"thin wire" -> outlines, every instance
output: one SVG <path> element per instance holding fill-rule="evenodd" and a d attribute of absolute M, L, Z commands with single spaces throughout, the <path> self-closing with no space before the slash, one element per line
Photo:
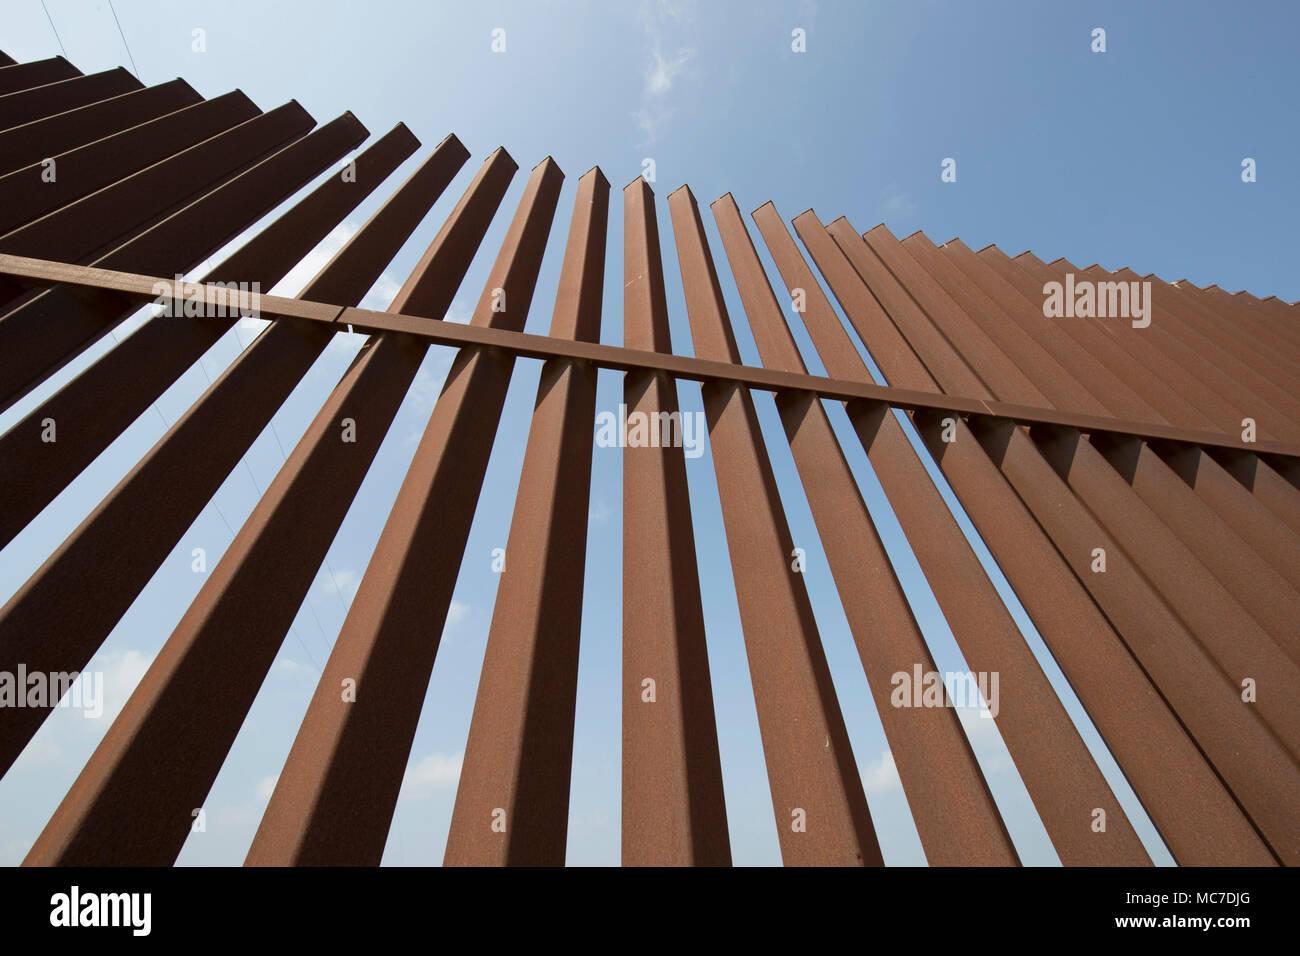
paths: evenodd
<path fill-rule="evenodd" d="M 140 72 L 135 62 L 114 7 L 112 0 L 109 0 L 109 5 L 121 37 L 137 79 L 140 79 Z"/>
<path fill-rule="evenodd" d="M 292 622 L 289 629 L 317 671 L 322 671 L 320 666 Z M 232 540 L 237 536 L 233 527 L 224 514 L 214 496 L 210 502 L 229 532 Z M 156 401 L 152 406 L 167 430 L 171 429 Z"/>
<path fill-rule="evenodd" d="M 340 587 L 326 555 L 323 562 L 332 587 L 346 616 L 349 609 L 348 603 L 344 598 Z M 287 463 L 287 453 L 276 428 L 273 417 L 269 424 L 276 443 L 279 448 L 282 458 L 282 464 Z M 239 331 L 238 323 L 235 327 L 235 333 L 241 349 L 247 348 Z"/>
<path fill-rule="evenodd" d="M 67 52 L 62 43 L 61 39 L 46 5 L 45 0 L 41 0 L 41 4 L 53 31 L 55 35 L 61 51 L 65 59 L 67 58 Z"/>

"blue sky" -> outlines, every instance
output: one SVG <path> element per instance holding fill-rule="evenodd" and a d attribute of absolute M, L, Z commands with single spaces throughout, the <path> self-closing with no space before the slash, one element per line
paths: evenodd
<path fill-rule="evenodd" d="M 152 85 L 180 75 L 209 98 L 238 85 L 264 110 L 295 97 L 322 123 L 350 109 L 377 135 L 405 120 L 425 147 L 274 291 L 293 295 L 443 135 L 455 131 L 473 156 L 366 300 L 384 308 L 483 159 L 503 144 L 525 170 L 549 154 L 568 175 L 527 331 L 546 332 L 577 176 L 598 163 L 613 184 L 603 341 L 621 344 L 621 188 L 654 159 L 674 349 L 688 354 L 691 344 L 664 198 L 687 181 L 703 206 L 730 190 L 745 213 L 771 198 L 786 220 L 812 206 L 825 222 L 844 214 L 862 231 L 883 220 L 899 238 L 919 228 L 932 238 L 1090 263 L 1299 299 L 1294 218 L 1300 195 L 1292 168 L 1297 150 L 1295 9 L 1292 4 L 1126 3 L 544 3 L 501 0 L 461 5 L 383 0 L 354 4 L 117 0 L 115 8 L 141 80 Z M 200 587 L 190 550 L 202 546 L 213 565 L 359 346 L 361 337 L 339 336 L 273 419 L 107 641 L 91 667 L 105 671 L 111 696 L 106 720 L 56 710 L 0 787 L 0 863 L 17 863 Z M 206 804 L 207 832 L 190 835 L 180 863 L 238 864 L 243 856 L 451 360 L 448 350 L 433 349 L 389 433 Z M 518 362 L 384 859 L 387 864 L 440 863 L 496 589 L 490 551 L 505 545 L 540 365 Z M 569 846 L 570 863 L 614 864 L 619 854 L 620 462 L 616 449 L 595 448 Z M 711 457 L 688 461 L 734 861 L 748 865 L 780 862 Z M 770 395 L 755 396 L 793 534 L 809 555 L 807 582 L 887 863 L 924 861 Z M 258 331 L 249 325 L 226 336 L 0 555 L 0 601 L 6 600 Z M 831 416 L 942 671 L 966 668 L 841 409 Z M 965 722 L 1024 862 L 1057 862 L 991 720 Z M 132 64 L 107 3 L 46 0 L 69 60 L 87 73 Z M 993 564 L 976 544 L 1158 863 L 1170 860 Z M 22 62 L 61 52 L 40 0 L 10 0 L 1 48 Z M 527 176 L 518 174 L 448 317 L 464 322 L 478 296 Z M 0 418 L 3 431 L 147 317 L 139 315 Z M 759 364 L 728 270 L 720 269 L 744 361 Z M 597 410 L 615 410 L 622 394 L 619 375 L 601 373 Z M 701 409 L 698 385 L 679 386 L 683 409 Z M 715 259 L 726 262 L 711 216 L 702 210 Z M 957 159 L 957 183 L 940 183 L 940 160 Z M 1241 183 L 1241 158 L 1257 160 L 1258 182 Z M 1090 52 L 1092 28 L 1107 30 L 1107 52 Z M 806 30 L 807 53 L 791 52 L 793 29 Z M 493 29 L 505 29 L 506 51 L 491 52 Z M 194 30 L 204 30 L 205 52 L 194 51 Z M 775 288 L 784 288 L 758 242 Z"/>

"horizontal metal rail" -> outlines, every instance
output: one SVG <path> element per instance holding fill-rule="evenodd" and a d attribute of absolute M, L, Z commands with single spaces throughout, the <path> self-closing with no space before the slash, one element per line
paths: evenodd
<path fill-rule="evenodd" d="M 1289 458 L 1300 458 L 1300 445 L 1274 440 L 1247 442 L 1228 434 L 933 392 L 926 392 L 648 351 L 486 327 L 437 322 L 416 316 L 265 295 L 257 298 L 216 285 L 193 283 L 0 253 L 0 274 L 22 283 L 40 287 L 67 285 L 120 294 L 135 302 L 203 303 L 204 309 L 257 310 L 260 317 L 331 323 L 357 332 L 409 334 L 438 345 L 490 347 L 528 358 L 585 360 L 598 367 L 624 371 L 663 371 L 677 378 L 702 382 L 729 381 L 770 392 L 808 391 L 828 400 L 877 402 L 907 410 L 940 411 L 1008 419 L 1022 425 L 1042 425 L 1072 428 L 1091 434 L 1106 433 Z"/>

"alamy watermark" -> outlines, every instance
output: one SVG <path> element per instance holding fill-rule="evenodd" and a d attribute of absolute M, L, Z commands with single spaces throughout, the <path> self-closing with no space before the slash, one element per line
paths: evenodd
<path fill-rule="evenodd" d="M 934 707 L 979 708 L 981 717 L 996 718 L 999 711 L 999 672 L 949 672 L 942 674 L 936 671 L 924 671 L 919 663 L 914 665 L 912 672 L 898 671 L 891 676 L 891 684 L 894 688 L 890 697 L 891 705 L 896 708 L 913 707 Z"/>
<path fill-rule="evenodd" d="M 81 708 L 85 718 L 99 718 L 103 712 L 103 692 L 104 676 L 102 672 L 58 672 L 28 671 L 25 664 L 19 662 L 16 672 L 0 671 L 0 708 L 46 708 L 55 706 Z"/>
<path fill-rule="evenodd" d="M 156 297 L 154 302 L 160 309 L 159 315 L 169 317 L 220 318 L 260 318 L 260 282 L 228 282 L 186 283 L 182 275 L 176 273 L 174 282 L 160 281 L 153 285 L 152 291 Z"/>
<path fill-rule="evenodd" d="M 1074 273 L 1066 273 L 1065 282 L 1048 281 L 1043 287 L 1044 300 L 1043 315 L 1049 318 L 1065 317 L 1070 318 L 1129 318 L 1134 328 L 1145 328 L 1151 324 L 1151 281 L 1115 281 L 1095 282 L 1088 280 L 1075 281 Z"/>
<path fill-rule="evenodd" d="M 706 428 L 704 412 L 628 412 L 626 404 L 619 404 L 618 412 L 604 411 L 597 413 L 595 442 L 598 447 L 681 447 L 686 458 L 698 458 L 703 452 L 703 441 Z"/>

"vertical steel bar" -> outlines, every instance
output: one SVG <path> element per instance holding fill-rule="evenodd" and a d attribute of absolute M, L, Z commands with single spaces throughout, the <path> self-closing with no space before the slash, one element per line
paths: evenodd
<path fill-rule="evenodd" d="M 380 861 L 501 412 L 514 363 L 513 356 L 473 347 L 459 351 L 373 554 L 245 861 L 251 865 L 334 863 L 376 864 Z M 520 330 L 526 319 L 563 177 L 550 157 L 535 167 L 475 311 L 471 324 Z M 411 287 L 412 300 L 418 304 L 419 284 Z M 514 167 L 502 150 L 496 155 Z"/>
<path fill-rule="evenodd" d="M 28 863 L 88 863 L 128 859 L 137 864 L 172 863 L 188 834 L 187 816 L 205 798 L 342 520 L 428 347 L 404 335 L 371 340 L 338 384 L 225 554 L 29 855 Z M 466 154 L 456 139 L 452 138 L 389 199 L 317 278 L 352 299 L 364 294 L 379 268 L 421 219 Z M 431 262 L 443 293 L 434 305 L 445 310 L 468 264 L 443 257 Z M 339 421 L 353 418 L 356 442 L 339 441 Z M 162 782 L 150 770 L 160 759 L 177 765 Z M 464 229 L 462 218 L 454 214 L 442 236 Z M 240 634 L 240 654 L 229 654 L 229 634 Z M 125 814 L 130 819 L 106 825 Z"/>
<path fill-rule="evenodd" d="M 1140 440 L 1095 434 L 1090 441 L 1195 556 L 1281 644 L 1300 646 L 1292 633 L 1300 616 L 1300 595 L 1223 520 Z M 939 290 L 954 297 L 955 308 L 948 311 L 948 322 L 974 325 L 974 315 L 981 316 L 980 326 L 994 336 L 1012 324 L 994 302 L 974 299 L 962 274 L 919 235 L 898 244 L 926 271 Z M 1059 392 L 1063 383 L 1073 380 L 1067 369 L 1036 366 L 1034 351 L 1023 351 L 1017 341 L 1004 353 L 1007 360 L 1033 372 L 1035 383 L 1042 382 L 1044 391 Z M 1034 396 L 1014 391 L 997 393 L 997 397 L 1012 401 L 1032 401 Z M 884 227 L 876 227 L 882 243 L 893 239 Z M 1064 408 L 1079 409 L 1065 395 Z M 1136 336 L 1144 335 L 1150 329 L 1129 329 Z M 1061 399 L 1052 398 L 1059 408 Z"/>
<path fill-rule="evenodd" d="M 73 109 L 0 132 L 0 174 L 6 174 L 45 158 L 89 143 L 182 108 L 202 102 L 203 98 L 180 78 L 168 82 Z"/>
<path fill-rule="evenodd" d="M 160 564 L 330 340 L 332 327 L 319 323 L 274 322 L 233 363 L 104 500 L 0 612 L 0 661 L 37 661 L 48 671 L 77 670 L 87 661 Z M 331 317 L 362 297 L 464 160 L 465 150 L 455 141 L 417 171 L 421 203 L 391 208 L 364 240 L 347 245 L 303 294 L 342 303 L 320 308 Z M 23 710 L 20 717 L 0 723 L 0 767 L 7 768 L 46 714 L 46 710 Z M 122 559 L 107 566 L 101 558 L 106 553 L 122 554 Z M 67 607 L 66 595 L 75 592 L 81 596 L 75 606 Z"/>
<path fill-rule="evenodd" d="M 808 500 L 928 862 L 932 865 L 1011 865 L 1019 860 L 954 708 L 899 708 L 890 702 L 897 686 L 891 675 L 912 675 L 916 664 L 927 674 L 938 672 L 819 398 L 811 393 L 778 393 L 776 401 Z M 801 374 L 807 372 L 732 195 L 728 193 L 711 206 L 764 365 Z"/>
<path fill-rule="evenodd" d="M 627 865 L 731 865 L 731 856 L 684 453 L 680 446 L 660 442 L 623 448 L 622 864 Z M 672 352 L 654 193 L 644 178 L 638 177 L 624 189 L 624 346 L 649 351 Z M 667 373 L 628 373 L 624 379 L 623 402 L 628 415 L 650 422 L 680 420 L 676 383 Z M 652 686 L 653 700 L 645 699 Z"/>
<path fill-rule="evenodd" d="M 1140 840 L 1008 610 L 934 484 L 929 479 L 896 418 L 886 407 L 852 404 L 847 412 L 908 538 L 965 658 L 975 673 L 998 674 L 1002 693 L 995 721 L 1062 861 L 1068 864 L 1146 865 L 1150 862 Z M 871 292 L 907 317 L 909 330 L 941 344 L 958 329 L 930 326 L 912 292 L 915 283 L 870 282 Z M 900 331 L 889 332 L 894 313 L 876 315 L 870 330 L 859 329 L 869 349 L 888 335 L 891 342 Z M 986 334 L 968 331 L 962 338 L 965 346 L 986 355 L 996 349 Z M 1002 383 L 1018 383 L 1026 377 L 1006 364 L 985 374 Z M 935 390 L 934 381 L 924 369 L 915 368 L 907 386 Z M 1109 826 L 1103 834 L 1088 826 L 1096 809 L 1104 810 Z M 925 297 L 931 308 L 956 309 L 931 289 Z M 858 379 L 868 375 L 864 364 L 855 372 Z M 976 395 L 988 394 L 976 380 Z"/>
<path fill-rule="evenodd" d="M 0 487 L 5 488 L 7 508 L 0 512 L 0 546 L 8 542 L 239 319 L 235 316 L 192 318 L 156 315 L 0 437 Z M 349 118 L 342 118 L 320 128 L 111 255 L 102 264 L 153 264 L 160 273 L 173 266 L 184 270 L 224 243 L 229 234 L 246 227 L 365 137 L 364 127 Z M 253 238 L 204 279 L 272 287 L 335 226 L 340 218 L 415 149 L 415 139 L 400 126 L 358 157 L 357 180 L 351 183 L 334 176 L 309 197 Z M 132 314 L 139 306 L 112 295 L 88 299 L 52 289 L 59 303 L 58 320 L 69 340 L 46 334 L 55 346 L 77 348 L 71 334 L 79 328 L 82 342 Z M 68 441 L 37 444 L 39 424 L 52 417 Z"/>
<path fill-rule="evenodd" d="M 719 492 L 783 860 L 788 865 L 881 865 L 883 860 L 801 572 L 791 568 L 794 547 L 749 391 L 736 383 L 709 382 L 702 389 Z M 696 356 L 739 364 L 740 359 L 695 201 L 685 185 L 668 197 Z"/>
<path fill-rule="evenodd" d="M 37 61 L 0 67 L 0 94 L 6 94 L 64 80 L 82 75 L 81 71 L 71 64 L 62 56 Z"/>
<path fill-rule="evenodd" d="M 982 260 L 958 240 L 952 240 L 937 250 L 960 271 L 961 279 L 954 277 L 948 288 L 977 286 L 999 306 L 1003 313 L 1031 335 L 1035 344 L 1054 349 L 1051 355 L 1058 363 L 1048 376 L 1051 381 L 1077 381 L 1082 388 L 1092 387 L 1106 407 L 1100 413 L 1145 418 L 1143 413 L 1117 394 L 1123 383 L 1072 341 L 1055 333 L 1051 325 L 1042 322 L 1041 305 L 1033 303 L 990 262 Z M 1266 560 L 1295 588 L 1300 588 L 1300 540 L 1290 530 L 1282 527 L 1265 507 L 1198 447 L 1155 442 L 1147 444 L 1261 556 Z M 1073 404 L 1068 393 L 1062 393 L 1070 408 L 1086 408 L 1084 404 Z M 1160 421 L 1160 415 L 1149 409 L 1151 421 Z M 1134 401 L 1145 405 L 1134 392 Z"/>
<path fill-rule="evenodd" d="M 55 180 L 47 181 L 42 177 L 47 167 L 43 161 L 0 177 L 0 235 L 12 231 L 187 148 L 193 146 L 258 115 L 258 109 L 243 93 L 236 91 L 172 113 L 148 123 L 49 158 L 55 165 Z"/>
<path fill-rule="evenodd" d="M 573 360 L 551 359 L 543 366 L 507 543 L 505 565 L 497 595 L 446 847 L 444 865 L 564 865 L 566 847 L 590 485 L 596 368 Z M 610 185 L 597 167 L 580 178 L 550 332 L 553 338 L 599 341 Z M 505 831 L 493 826 L 495 808 L 504 809 Z"/>
<path fill-rule="evenodd" d="M 953 443 L 942 441 L 943 416 L 915 416 L 919 430 L 1003 568 L 1031 570 L 1016 558 L 1037 552 L 1046 563 L 1052 560 L 1032 519 L 1047 532 L 1065 564 L 1087 566 L 1092 547 L 1106 547 L 1111 574 L 1095 575 L 1075 571 L 1163 694 L 1281 859 L 1295 859 L 1300 843 L 1285 824 L 1300 796 L 1289 796 L 1290 780 L 1299 779 L 1293 758 L 1254 711 L 1243 708 L 1231 683 L 1160 597 L 1016 427 L 998 430 L 999 443 L 982 444 L 989 458 L 977 453 L 975 437 L 958 419 Z M 811 212 L 797 218 L 794 225 L 892 384 L 908 387 L 933 388 L 933 380 L 868 291 L 854 267 Z M 1019 575 L 1010 578 L 1033 615 L 1039 588 Z M 1034 517 L 1030 518 L 989 470 L 991 457 Z M 1045 640 L 1071 631 L 1068 617 L 1063 626 L 1040 628 Z M 1270 775 L 1262 781 L 1254 768 L 1267 765 Z"/>
<path fill-rule="evenodd" d="M 1029 433 L 1047 459 L 1171 603 L 1236 686 L 1249 677 L 1276 690 L 1261 693 L 1256 708 L 1292 751 L 1300 753 L 1300 700 L 1280 688 L 1300 684 L 1300 672 L 1265 630 L 1108 464 L 1091 444 L 1083 441 L 1077 429 L 1035 428 Z M 935 284 L 880 226 L 870 234 L 871 242 L 861 237 L 843 217 L 827 228 L 874 291 L 895 286 L 905 277 L 909 294 L 924 294 L 934 313 L 917 308 L 891 316 L 942 389 L 952 392 L 974 372 L 943 333 L 956 336 L 962 327 L 960 309 L 935 288 Z M 1026 402 L 1041 392 L 1001 392 L 995 397 Z M 992 397 L 982 386 L 968 395 L 979 398 Z"/>
<path fill-rule="evenodd" d="M 60 81 L 31 89 L 0 96 L 0 130 L 4 130 L 126 93 L 142 89 L 144 85 L 122 67 L 100 73 Z"/>

